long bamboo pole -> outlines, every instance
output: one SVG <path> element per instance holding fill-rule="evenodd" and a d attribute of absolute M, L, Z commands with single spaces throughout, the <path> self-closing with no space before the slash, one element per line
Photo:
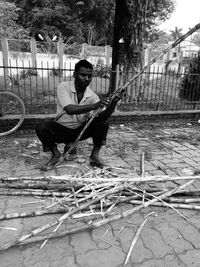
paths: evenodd
<path fill-rule="evenodd" d="M 151 205 L 157 202 L 159 200 L 156 198 L 153 199 L 148 201 L 141 204 L 136 207 L 121 212 L 120 214 L 114 215 L 106 219 L 100 220 L 97 221 L 85 226 L 76 228 L 58 233 L 54 232 L 43 236 L 39 236 L 34 238 L 31 238 L 44 230 L 48 229 L 45 225 L 45 227 L 41 227 L 39 233 L 37 230 L 36 234 L 33 230 L 30 234 L 25 235 L 18 239 L 4 244 L 0 247 L 0 251 L 3 251 L 15 246 L 31 243 L 41 241 L 48 239 L 61 237 L 66 235 L 80 232 L 86 230 L 92 230 L 96 228 L 100 227 L 108 223 L 110 223 L 119 219 L 121 219 L 131 215 L 138 211 Z M 171 190 L 166 191 L 164 194 L 159 195 L 159 199 L 163 199 L 172 195 L 176 192 L 179 192 L 194 182 L 194 180 L 191 180 L 186 183 Z M 53 226 L 61 221 L 61 216 L 56 222 L 48 224 L 49 229 L 50 228 L 49 225 Z M 68 217 L 70 215 L 66 214 L 62 216 L 63 219 Z"/>
<path fill-rule="evenodd" d="M 200 23 L 191 28 L 187 33 L 186 33 L 179 38 L 172 44 L 167 48 L 160 53 L 160 54 L 155 57 L 139 72 L 129 81 L 126 83 L 113 94 L 110 98 L 110 104 L 118 92 L 123 91 L 136 79 L 146 70 L 161 57 L 173 48 L 177 46 L 179 44 L 189 36 L 200 28 Z M 73 148 L 74 149 L 81 138 L 83 134 L 88 127 L 94 119 L 94 118 L 98 116 L 98 115 L 103 109 L 104 108 L 100 108 L 96 110 L 96 111 L 87 123 L 75 141 L 70 147 L 66 153 L 65 152 L 65 156 L 69 155 Z M 55 166 L 60 163 L 58 162 Z"/>

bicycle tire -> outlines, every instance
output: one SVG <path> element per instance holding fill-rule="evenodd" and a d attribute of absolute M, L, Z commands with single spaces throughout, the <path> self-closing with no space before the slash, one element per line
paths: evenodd
<path fill-rule="evenodd" d="M 24 120 L 25 114 L 25 106 L 23 102 L 20 97 L 15 94 L 11 92 L 5 91 L 0 91 L 0 137 L 8 135 L 14 132 L 15 131 L 20 127 Z"/>

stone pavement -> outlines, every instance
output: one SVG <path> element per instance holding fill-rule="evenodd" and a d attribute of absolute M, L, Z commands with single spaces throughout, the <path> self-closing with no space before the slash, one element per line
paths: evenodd
<path fill-rule="evenodd" d="M 153 211 L 157 212 L 158 217 L 151 217 L 145 225 L 131 254 L 129 262 L 126 266 L 159 267 L 193 266 L 200 267 L 200 215 L 199 211 L 179 209 L 182 214 L 189 219 L 186 220 L 171 208 L 149 207 L 124 219 L 119 220 L 101 227 L 90 232 L 84 232 L 51 240 L 41 249 L 41 243 L 36 243 L 10 249 L 0 253 L 0 267 L 24 267 L 118 267 L 123 265 L 131 243 L 138 228 L 144 220 L 145 215 Z M 144 151 L 144 170 L 146 175 L 156 175 L 185 176 L 200 171 L 200 127 L 196 122 L 181 120 L 183 121 L 153 122 L 141 122 L 117 125 L 112 125 L 110 129 L 107 144 L 101 152 L 107 164 L 113 167 L 113 172 L 125 174 L 130 173 L 136 176 L 140 175 L 141 169 L 141 156 Z M 61 163 L 56 169 L 44 173 L 38 168 L 49 158 L 41 150 L 41 145 L 34 133 L 19 132 L 20 133 L 0 139 L 0 177 L 55 175 L 60 175 L 68 173 L 71 165 L 80 169 L 88 167 L 88 158 L 92 145 L 90 140 L 81 142 L 78 147 L 78 154 L 74 161 Z M 0 221 L 0 244 L 10 241 L 52 220 L 58 215 L 37 216 L 39 217 L 15 219 Z M 29 197 L 0 195 L 0 214 L 40 209 L 42 205 L 42 200 L 35 197 Z M 164 187 L 178 184 L 169 181 Z M 197 180 L 194 185 L 197 190 L 200 184 Z M 130 203 L 121 208 L 132 207 Z M 15 228 L 16 231 L 3 228 Z M 65 230 L 67 224 L 62 226 Z"/>

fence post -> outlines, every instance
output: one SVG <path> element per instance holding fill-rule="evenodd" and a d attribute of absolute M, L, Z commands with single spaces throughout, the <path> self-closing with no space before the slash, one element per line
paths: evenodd
<path fill-rule="evenodd" d="M 150 72 L 151 68 L 150 64 L 149 63 L 151 62 L 152 56 L 152 47 L 150 46 L 149 45 L 145 52 L 145 64 L 143 65 L 148 65 L 147 73 L 148 72 Z"/>
<path fill-rule="evenodd" d="M 81 53 L 81 57 L 85 59 L 87 59 L 88 50 L 87 52 L 88 49 L 87 48 L 87 43 L 83 43 L 82 46 Z"/>
<path fill-rule="evenodd" d="M 9 72 L 8 68 L 9 64 L 8 57 L 8 42 L 6 38 L 2 38 L 1 41 L 2 46 L 3 60 L 3 64 L 5 68 L 4 69 L 5 71 L 4 74 L 5 72 L 5 76 L 6 78 L 8 74 L 9 76 Z"/>
<path fill-rule="evenodd" d="M 105 48 L 105 54 L 106 66 L 109 66 L 110 64 L 110 59 L 111 51 L 110 53 L 111 49 L 111 46 L 110 45 L 106 45 Z"/>
<path fill-rule="evenodd" d="M 59 60 L 59 69 L 63 69 L 63 57 L 64 51 L 63 42 L 62 38 L 60 38 L 57 43 L 57 52 Z"/>
<path fill-rule="evenodd" d="M 31 44 L 31 51 L 32 65 L 33 68 L 36 68 L 37 66 L 36 55 L 37 57 L 36 50 L 36 41 L 34 37 L 31 37 L 31 42 L 30 40 Z"/>
<path fill-rule="evenodd" d="M 119 82 L 119 64 L 116 65 L 116 70 L 115 83 L 115 92 L 118 88 Z"/>

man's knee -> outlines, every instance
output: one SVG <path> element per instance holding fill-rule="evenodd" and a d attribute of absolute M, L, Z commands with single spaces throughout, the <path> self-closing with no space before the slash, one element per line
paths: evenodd
<path fill-rule="evenodd" d="M 36 133 L 41 133 L 47 129 L 49 129 L 50 126 L 51 128 L 52 121 L 48 120 L 44 120 L 43 122 L 40 122 L 35 125 L 35 129 Z"/>
<path fill-rule="evenodd" d="M 105 121 L 101 120 L 97 120 L 94 122 L 94 126 L 98 128 L 104 129 L 108 129 L 109 125 L 108 121 L 107 120 Z"/>

